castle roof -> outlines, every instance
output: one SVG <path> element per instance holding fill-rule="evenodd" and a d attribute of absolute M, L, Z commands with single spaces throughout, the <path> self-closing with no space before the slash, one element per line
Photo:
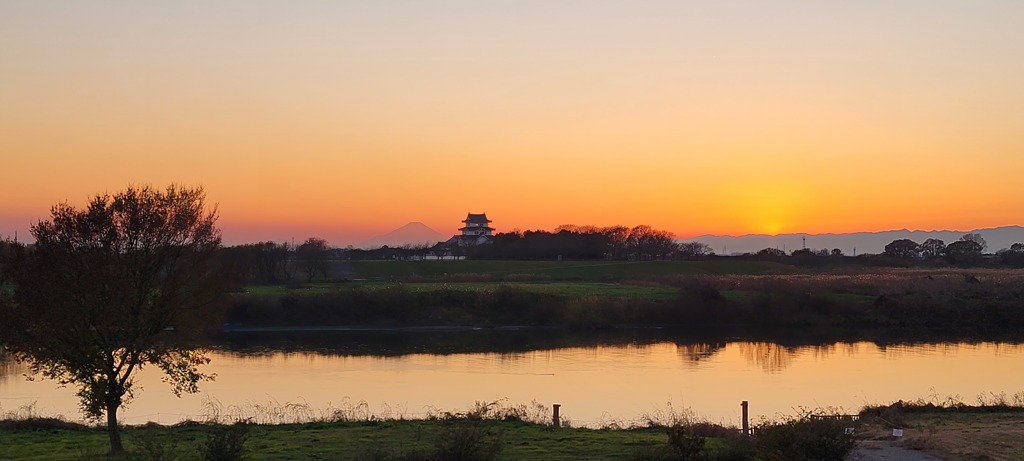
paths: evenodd
<path fill-rule="evenodd" d="M 472 223 L 488 223 L 493 222 L 486 217 L 486 213 L 477 214 L 469 213 L 466 219 L 462 221 L 467 224 Z"/>

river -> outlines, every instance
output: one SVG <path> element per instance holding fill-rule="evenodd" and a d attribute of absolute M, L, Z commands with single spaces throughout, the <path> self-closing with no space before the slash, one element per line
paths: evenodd
<path fill-rule="evenodd" d="M 650 419 L 663 422 L 674 416 L 689 416 L 729 424 L 740 424 L 740 401 L 749 401 L 751 420 L 798 413 L 801 409 L 827 408 L 852 414 L 865 405 L 920 399 L 940 403 L 952 398 L 968 403 L 1005 396 L 1010 402 L 1024 391 L 1024 346 L 1011 342 L 974 342 L 881 344 L 867 341 L 837 342 L 809 345 L 743 340 L 703 342 L 670 341 L 662 338 L 626 339 L 551 347 L 541 338 L 535 346 L 510 338 L 489 352 L 437 339 L 453 336 L 445 331 L 426 334 L 411 343 L 395 340 L 411 336 L 403 333 L 379 342 L 372 333 L 316 332 L 283 336 L 237 335 L 215 344 L 204 372 L 216 373 L 216 380 L 200 384 L 201 393 L 176 398 L 160 379 L 159 369 L 147 368 L 140 374 L 138 395 L 122 413 L 122 421 L 131 425 L 152 421 L 166 424 L 218 415 L 247 417 L 266 422 L 284 422 L 341 414 L 351 417 L 420 418 L 441 413 L 467 411 L 479 402 L 506 406 L 525 405 L 536 415 L 545 414 L 552 404 L 560 404 L 562 413 L 574 426 L 639 425 Z M 73 389 L 57 387 L 53 381 L 24 379 L 25 367 L 6 361 L 0 362 L 0 414 L 60 415 L 73 420 L 80 418 Z M 521 347 L 507 347 L 510 340 Z"/>

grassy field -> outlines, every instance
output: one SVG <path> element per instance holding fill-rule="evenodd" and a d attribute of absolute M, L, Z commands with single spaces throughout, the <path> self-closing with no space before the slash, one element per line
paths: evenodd
<path fill-rule="evenodd" d="M 250 427 L 245 447 L 250 460 L 353 460 L 370 457 L 374 450 L 383 448 L 394 455 L 415 451 L 428 451 L 434 449 L 438 440 L 458 431 L 476 431 L 488 439 L 500 443 L 501 449 L 496 460 L 628 460 L 639 448 L 665 445 L 668 437 L 663 429 L 622 430 L 558 429 L 529 423 L 492 421 L 481 422 L 413 421 L 371 423 L 312 423 L 296 425 L 255 425 Z M 60 429 L 20 430 L 0 429 L 0 460 L 41 460 L 108 459 L 103 456 L 108 446 L 105 431 L 98 429 Z M 199 451 L 212 429 L 207 425 L 125 428 L 123 435 L 127 450 L 140 451 L 144 442 L 149 441 L 163 447 L 173 447 L 180 460 L 200 459 Z"/>
<path fill-rule="evenodd" d="M 767 328 L 800 328 L 880 330 L 909 333 L 977 336 L 1019 334 L 1024 323 L 1024 270 L 939 268 L 925 269 L 862 268 L 837 272 L 800 273 L 684 275 L 681 268 L 716 268 L 717 261 L 685 262 L 657 262 L 635 263 L 601 263 L 573 270 L 608 271 L 614 266 L 620 277 L 560 278 L 544 278 L 535 273 L 503 278 L 468 274 L 438 278 L 410 277 L 403 280 L 368 280 L 283 286 L 250 286 L 237 295 L 227 322 L 244 325 L 307 326 L 311 325 L 392 327 L 411 326 L 538 326 L 568 328 L 585 328 L 625 326 L 672 326 L 705 327 L 739 325 Z M 515 270 L 532 264 L 536 271 L 559 263 L 483 262 L 476 268 Z M 438 261 L 420 262 L 373 262 L 394 269 L 446 264 Z M 624 267 L 640 267 L 631 278 L 623 277 Z M 778 268 L 776 264 L 755 262 L 761 269 Z M 447 261 L 453 265 L 478 264 L 474 261 Z M 721 267 L 736 272 L 738 261 Z M 639 276 L 645 271 L 662 275 Z"/>
<path fill-rule="evenodd" d="M 516 288 L 532 293 L 548 294 L 570 298 L 581 298 L 590 296 L 599 297 L 656 300 L 666 300 L 676 298 L 679 289 L 657 285 L 642 285 L 623 283 L 581 282 L 408 282 L 404 283 L 373 281 L 364 282 L 330 283 L 314 283 L 299 289 L 291 289 L 280 285 L 268 286 L 249 286 L 244 289 L 244 293 L 258 295 L 289 295 L 308 296 L 336 292 L 356 288 L 363 288 L 369 290 L 384 290 L 399 287 L 412 293 L 420 293 L 438 290 L 449 290 L 471 292 L 481 292 L 495 289 L 500 286 Z"/>
<path fill-rule="evenodd" d="M 464 261 L 353 261 L 345 263 L 352 272 L 367 280 L 407 280 L 419 278 L 433 279 L 472 276 L 503 280 L 521 277 L 547 277 L 552 279 L 591 280 L 614 279 L 639 279 L 685 275 L 721 275 L 726 274 L 745 275 L 784 274 L 801 273 L 795 266 L 766 261 L 734 260 L 681 261 L 512 261 L 468 260 Z"/>
<path fill-rule="evenodd" d="M 1024 455 L 1024 411 L 929 411 L 909 413 L 902 416 L 900 422 L 904 435 L 900 438 L 892 437 L 892 424 L 878 419 L 868 419 L 860 430 L 862 438 L 870 440 L 890 441 L 895 445 L 927 452 L 948 461 L 1019 461 Z"/>

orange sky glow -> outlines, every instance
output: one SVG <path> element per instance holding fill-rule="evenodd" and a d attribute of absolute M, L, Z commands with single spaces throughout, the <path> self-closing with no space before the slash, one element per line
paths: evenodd
<path fill-rule="evenodd" d="M 324 237 L 334 245 L 353 244 L 417 220 L 444 234 L 453 233 L 468 212 L 486 212 L 498 231 L 553 228 L 561 224 L 626 225 L 648 224 L 686 238 L 704 234 L 874 231 L 900 228 L 960 230 L 1023 223 L 1024 103 L 1024 3 L 1008 1 L 784 2 L 541 1 L 333 2 L 165 2 L 140 4 L 102 1 L 61 3 L 17 1 L 0 3 L 0 236 L 22 235 L 58 201 L 82 204 L 90 195 L 138 184 L 202 185 L 219 209 L 227 243 Z"/>

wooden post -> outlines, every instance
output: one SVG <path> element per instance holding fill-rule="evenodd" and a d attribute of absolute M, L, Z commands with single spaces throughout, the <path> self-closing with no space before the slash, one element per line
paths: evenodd
<path fill-rule="evenodd" d="M 742 413 L 742 432 L 744 436 L 750 436 L 750 431 L 748 415 L 748 401 L 741 401 Z"/>
<path fill-rule="evenodd" d="M 560 415 L 559 417 L 560 404 L 553 404 L 553 425 L 556 429 L 560 427 Z"/>

